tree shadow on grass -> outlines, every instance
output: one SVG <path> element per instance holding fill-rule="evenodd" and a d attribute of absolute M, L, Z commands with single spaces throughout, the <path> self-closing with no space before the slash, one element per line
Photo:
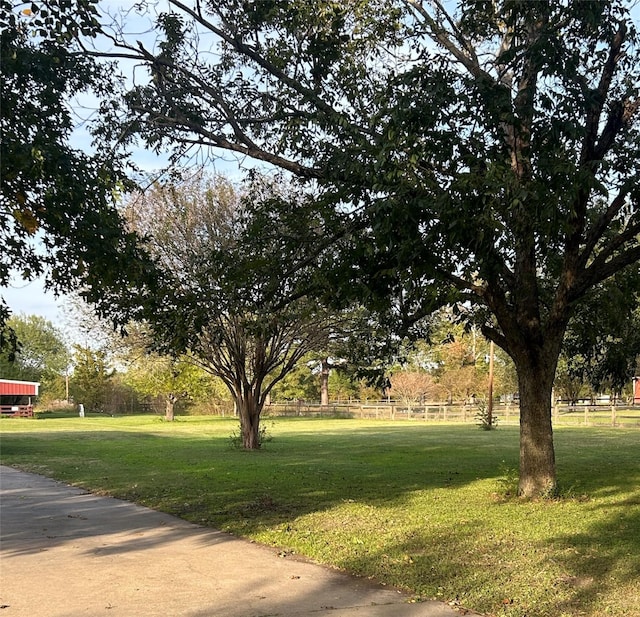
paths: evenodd
<path fill-rule="evenodd" d="M 558 581 L 558 585 L 570 589 L 569 598 L 557 606 L 558 613 L 576 611 L 579 606 L 596 606 L 599 614 L 626 615 L 640 615 L 640 490 L 620 502 L 591 505 L 585 504 L 584 517 L 594 520 L 585 532 L 556 535 L 548 543 L 554 550 L 554 558 L 566 572 Z"/>
<path fill-rule="evenodd" d="M 238 508 L 253 509 L 258 516 L 278 508 L 299 514 L 325 508 L 349 499 L 360 499 L 373 503 L 395 499 L 417 490 L 463 484 L 499 474 L 504 457 L 517 461 L 517 444 L 512 435 L 487 439 L 485 434 L 468 427 L 463 432 L 437 427 L 394 427 L 352 430 L 349 421 L 342 421 L 345 430 L 276 436 L 263 452 L 230 451 L 227 437 L 193 436 L 112 431 L 55 433 L 33 432 L 17 435 L 7 434 L 3 444 L 3 459 L 9 463 L 88 488 L 150 505 L 180 509 L 183 514 L 196 513 L 198 503 L 219 513 L 229 510 L 233 515 Z M 171 505 L 170 492 L 177 492 L 189 506 Z M 255 501 L 270 502 L 267 508 L 255 507 Z"/>
<path fill-rule="evenodd" d="M 376 550 L 346 553 L 339 566 L 357 574 L 366 573 L 391 584 L 410 590 L 419 596 L 458 603 L 484 613 L 509 617 L 534 617 L 596 615 L 640 616 L 640 492 L 636 497 L 619 503 L 598 513 L 581 503 L 580 512 L 587 520 L 591 515 L 598 520 L 579 532 L 567 532 L 539 539 L 516 527 L 546 510 L 551 520 L 555 510 L 567 506 L 561 501 L 547 504 L 511 503 L 507 506 L 512 513 L 518 509 L 520 516 L 512 524 L 514 528 L 497 529 L 487 525 L 479 518 L 462 521 L 457 517 L 448 523 L 429 524 L 427 515 L 423 526 L 417 525 L 386 535 Z M 498 502 L 495 512 L 501 507 Z"/>

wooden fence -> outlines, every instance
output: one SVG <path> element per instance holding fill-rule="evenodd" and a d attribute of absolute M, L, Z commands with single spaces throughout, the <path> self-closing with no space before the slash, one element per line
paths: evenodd
<path fill-rule="evenodd" d="M 347 402 L 343 403 L 331 403 L 325 406 L 312 402 L 300 401 L 298 402 L 272 403 L 264 407 L 263 413 L 272 416 L 329 417 L 359 418 L 366 419 L 428 421 L 457 422 L 475 422 L 478 408 L 472 405 L 433 403 L 409 406 L 398 403 Z M 518 408 L 512 404 L 509 408 L 502 409 L 502 415 L 506 421 L 518 421 Z"/>
<path fill-rule="evenodd" d="M 4 416 L 17 417 L 33 417 L 34 414 L 32 405 L 0 405 L 0 415 Z"/>
<path fill-rule="evenodd" d="M 478 406 L 474 405 L 439 403 L 409 406 L 396 403 L 384 403 L 356 402 L 334 403 L 324 406 L 317 403 L 300 401 L 298 402 L 273 403 L 264 407 L 263 415 L 274 416 L 284 416 L 353 418 L 410 421 L 477 423 Z M 567 425 L 640 427 L 640 406 L 601 404 L 585 404 L 583 405 L 555 405 L 553 411 L 553 423 L 558 426 Z M 498 418 L 498 425 L 519 425 L 519 408 L 517 404 L 501 404 L 494 405 L 493 414 Z"/>

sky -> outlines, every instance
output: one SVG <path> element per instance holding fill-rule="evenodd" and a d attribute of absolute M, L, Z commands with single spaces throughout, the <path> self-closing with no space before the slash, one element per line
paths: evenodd
<path fill-rule="evenodd" d="M 56 299 L 53 294 L 44 290 L 43 281 L 39 279 L 29 281 L 14 280 L 9 288 L 0 288 L 0 292 L 11 309 L 13 314 L 39 315 L 50 321 L 59 327 L 64 326 L 63 299 Z"/>

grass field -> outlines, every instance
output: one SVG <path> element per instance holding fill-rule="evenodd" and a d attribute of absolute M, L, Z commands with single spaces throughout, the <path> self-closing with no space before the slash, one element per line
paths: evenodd
<path fill-rule="evenodd" d="M 474 426 L 378 421 L 280 418 L 266 423 L 273 438 L 260 453 L 232 450 L 229 437 L 237 425 L 230 419 L 187 417 L 168 424 L 154 417 L 1 419 L 0 451 L 2 463 L 56 478 L 104 494 L 117 496 L 312 558 L 317 561 L 412 591 L 415 599 L 436 598 L 489 614 L 511 617 L 613 616 L 640 617 L 640 430 L 573 427 L 556 429 L 558 469 L 563 498 L 526 503 L 509 495 L 517 482 L 518 434 L 516 426 L 485 433 Z"/>

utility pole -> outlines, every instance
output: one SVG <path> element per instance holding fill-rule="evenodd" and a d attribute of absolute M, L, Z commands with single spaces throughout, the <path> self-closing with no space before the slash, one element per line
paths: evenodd
<path fill-rule="evenodd" d="M 490 340 L 489 363 L 489 375 L 488 396 L 487 413 L 488 427 L 491 428 L 493 427 L 493 390 L 494 368 L 494 342 Z"/>

